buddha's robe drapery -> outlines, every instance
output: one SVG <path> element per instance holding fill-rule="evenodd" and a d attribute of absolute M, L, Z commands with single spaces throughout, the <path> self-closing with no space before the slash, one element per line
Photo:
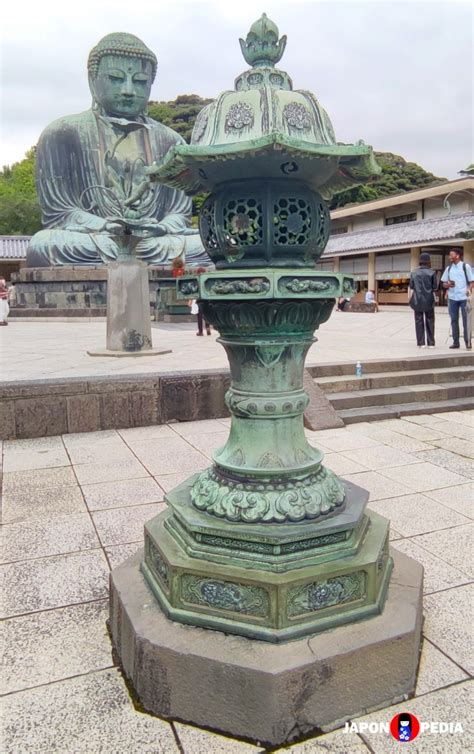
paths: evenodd
<path fill-rule="evenodd" d="M 171 146 L 184 142 L 177 133 L 148 117 L 132 122 L 100 115 L 91 109 L 81 114 L 61 118 L 48 126 L 41 136 L 37 148 L 37 190 L 45 228 L 32 237 L 27 254 L 27 264 L 31 267 L 63 265 L 95 265 L 114 260 L 118 250 L 116 239 L 106 230 L 107 218 L 125 215 L 137 224 L 155 219 L 166 231 L 166 235 L 143 238 L 136 248 L 136 256 L 149 264 L 163 264 L 182 254 L 188 264 L 209 263 L 196 230 L 190 228 L 191 200 L 183 192 L 146 181 L 144 168 L 160 160 Z M 135 196 L 137 200 L 127 207 L 124 203 Z"/>

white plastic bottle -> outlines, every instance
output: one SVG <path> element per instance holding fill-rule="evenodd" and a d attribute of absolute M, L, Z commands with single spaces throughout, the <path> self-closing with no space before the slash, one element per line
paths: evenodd
<path fill-rule="evenodd" d="M 363 371 L 362 365 L 360 361 L 357 361 L 356 366 L 355 373 L 358 378 L 362 377 Z"/>

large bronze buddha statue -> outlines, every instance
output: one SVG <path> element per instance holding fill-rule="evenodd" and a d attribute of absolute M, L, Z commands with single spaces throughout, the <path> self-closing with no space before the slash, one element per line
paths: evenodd
<path fill-rule="evenodd" d="M 150 264 L 164 264 L 180 256 L 190 265 L 210 261 L 203 250 L 198 232 L 190 228 L 191 201 L 183 192 L 149 182 L 145 175 L 145 168 L 160 160 L 173 145 L 183 143 L 182 137 L 171 129 L 147 117 L 145 113 L 157 67 L 157 57 L 137 37 L 122 32 L 106 35 L 92 50 L 88 60 L 89 84 L 93 100 L 92 108 L 82 113 L 61 118 L 49 125 L 41 135 L 37 149 L 37 188 L 45 229 L 32 236 L 27 255 L 27 264 L 31 267 L 66 265 L 96 265 L 117 258 L 117 234 L 123 232 L 124 222 L 142 237 L 136 249 L 136 257 Z"/>

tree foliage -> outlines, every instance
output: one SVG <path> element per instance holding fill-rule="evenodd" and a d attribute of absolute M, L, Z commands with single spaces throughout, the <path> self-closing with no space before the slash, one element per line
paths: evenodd
<path fill-rule="evenodd" d="M 35 166 L 35 146 L 26 153 L 24 160 L 0 170 L 0 235 L 31 235 L 41 228 L 41 217 L 36 195 L 34 178 Z M 331 208 L 342 207 L 348 204 L 364 202 L 446 181 L 426 171 L 415 163 L 406 161 L 400 156 L 387 152 L 376 152 L 375 156 L 382 170 L 381 174 L 370 180 L 367 184 L 338 193 L 333 197 Z M 189 143 L 196 118 L 201 109 L 212 101 L 193 94 L 184 94 L 171 101 L 166 102 L 150 101 L 148 108 L 148 116 L 176 130 Z M 193 218 L 195 221 L 197 213 L 205 198 L 206 194 L 200 194 L 193 198 Z"/>
<path fill-rule="evenodd" d="M 166 102 L 160 102 L 150 101 L 148 107 L 148 116 L 168 126 L 179 133 L 183 137 L 185 141 L 189 143 L 196 118 L 199 112 L 208 104 L 213 101 L 210 99 L 204 99 L 197 95 L 193 94 L 187 94 L 185 95 L 179 95 L 175 100 Z"/>
<path fill-rule="evenodd" d="M 10 166 L 5 166 L 0 172 L 0 235 L 31 235 L 41 229 L 41 215 L 36 195 L 34 175 L 35 169 L 35 148 L 33 147 L 26 154 L 24 159 Z"/>
<path fill-rule="evenodd" d="M 381 174 L 372 178 L 364 185 L 352 188 L 335 194 L 330 205 L 331 209 L 338 208 L 354 203 L 360 203 L 382 198 L 391 195 L 405 192 L 444 182 L 447 179 L 437 177 L 431 173 L 426 171 L 416 163 L 408 162 L 401 156 L 388 152 L 375 152 L 376 159 L 382 170 Z"/>

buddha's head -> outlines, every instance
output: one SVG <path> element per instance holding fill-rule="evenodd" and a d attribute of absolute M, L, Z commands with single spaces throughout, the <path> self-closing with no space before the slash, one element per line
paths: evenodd
<path fill-rule="evenodd" d="M 110 116 L 132 119 L 144 113 L 149 99 L 152 84 L 156 75 L 157 59 L 153 52 L 136 36 L 125 33 L 113 33 L 103 37 L 90 52 L 88 60 L 89 83 L 94 106 Z"/>

